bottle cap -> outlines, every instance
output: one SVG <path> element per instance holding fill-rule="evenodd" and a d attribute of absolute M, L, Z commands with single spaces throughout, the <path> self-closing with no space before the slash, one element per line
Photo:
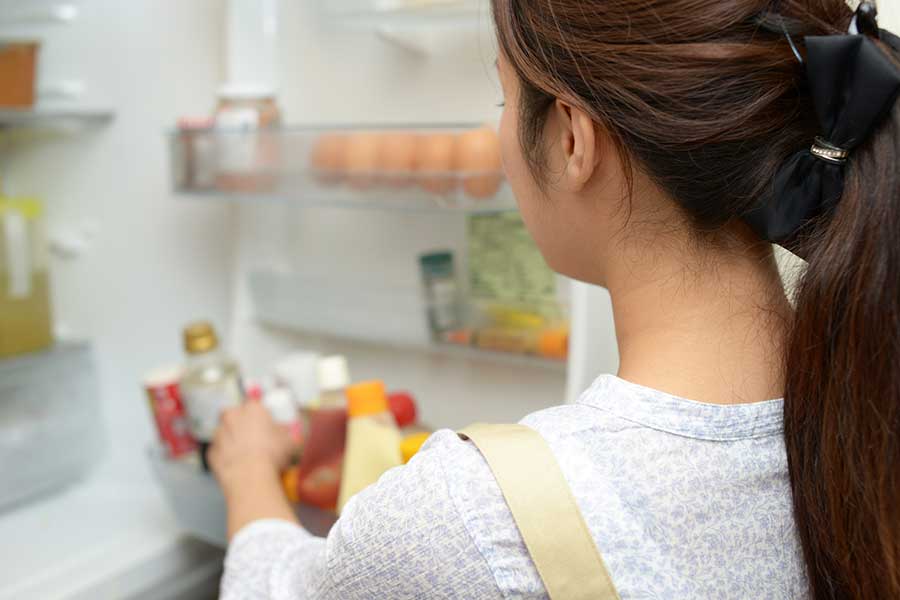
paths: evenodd
<path fill-rule="evenodd" d="M 386 412 L 388 411 L 388 401 L 385 392 L 385 387 L 383 381 L 368 381 L 349 386 L 346 390 L 347 402 L 347 411 L 350 418 L 365 416 Z"/>
<path fill-rule="evenodd" d="M 346 358 L 340 354 L 321 358 L 318 363 L 318 382 L 319 386 L 322 391 L 330 391 L 341 390 L 347 387 L 350 383 L 350 378 L 348 366 Z"/>
<path fill-rule="evenodd" d="M 425 254 L 419 256 L 420 267 L 423 273 L 431 276 L 442 277 L 452 277 L 454 272 L 453 255 L 451 251 L 439 251 Z"/>
<path fill-rule="evenodd" d="M 430 433 L 415 433 L 407 437 L 402 440 L 400 449 L 404 464 L 408 463 L 413 456 L 418 453 L 421 448 L 430 436 Z"/>
<path fill-rule="evenodd" d="M 273 370 L 277 384 L 290 389 L 294 396 L 295 401 L 301 406 L 309 406 L 317 400 L 319 395 L 319 387 L 317 369 L 320 355 L 308 352 L 298 352 L 284 357 L 275 364 Z"/>
<path fill-rule="evenodd" d="M 539 354 L 544 357 L 550 358 L 563 359 L 567 358 L 568 352 L 569 335 L 567 330 L 547 330 L 542 333 L 539 340 Z"/>
<path fill-rule="evenodd" d="M 218 347 L 218 341 L 215 330 L 212 324 L 208 322 L 196 322 L 188 325 L 184 330 L 184 346 L 187 353 L 192 354 L 198 354 L 212 351 Z"/>
<path fill-rule="evenodd" d="M 412 395 L 407 392 L 397 392 L 389 394 L 388 401 L 390 410 L 393 414 L 398 426 L 402 428 L 415 423 L 417 419 L 417 405 Z"/>

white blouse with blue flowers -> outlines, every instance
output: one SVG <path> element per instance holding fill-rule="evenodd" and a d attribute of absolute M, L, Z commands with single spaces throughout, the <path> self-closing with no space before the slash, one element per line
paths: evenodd
<path fill-rule="evenodd" d="M 622 599 L 795 599 L 807 597 L 805 574 L 793 520 L 782 429 L 782 400 L 736 405 L 712 405 L 685 400 L 608 375 L 600 377 L 576 404 L 554 407 L 528 416 L 521 422 L 539 431 L 553 449 Z M 448 430 L 435 433 L 409 465 L 387 472 L 378 483 L 353 498 L 327 539 L 315 538 L 293 523 L 268 520 L 250 524 L 234 537 L 228 552 L 221 596 L 224 600 L 377 599 L 539 599 L 547 595 L 488 466 L 475 447 Z"/>

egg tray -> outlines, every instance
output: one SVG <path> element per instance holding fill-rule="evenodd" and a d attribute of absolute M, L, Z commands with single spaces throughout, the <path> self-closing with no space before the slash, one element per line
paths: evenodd
<path fill-rule="evenodd" d="M 181 193 L 233 200 L 284 200 L 302 204 L 394 210 L 459 210 L 467 212 L 491 212 L 516 210 L 516 203 L 500 167 L 499 141 L 493 130 L 484 126 L 462 125 L 431 128 L 402 126 L 373 128 L 368 126 L 315 128 L 285 128 L 240 131 L 213 129 L 178 131 L 171 135 L 174 188 Z"/>

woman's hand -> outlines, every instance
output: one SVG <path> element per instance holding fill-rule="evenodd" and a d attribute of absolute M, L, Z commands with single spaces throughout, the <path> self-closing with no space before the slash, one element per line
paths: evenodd
<path fill-rule="evenodd" d="M 276 476 L 289 465 L 294 455 L 295 447 L 286 429 L 273 421 L 267 409 L 258 402 L 249 402 L 237 407 L 227 409 L 222 413 L 219 426 L 214 436 L 208 457 L 211 468 L 224 489 L 230 489 L 242 475 L 249 472 L 261 472 L 270 473 Z"/>
<path fill-rule="evenodd" d="M 250 402 L 224 411 L 210 448 L 208 457 L 210 465 L 223 490 L 228 507 L 229 537 L 233 536 L 238 530 L 251 521 L 268 518 L 277 518 L 296 522 L 296 518 L 286 498 L 281 485 L 280 473 L 290 464 L 296 449 L 287 429 L 275 423 L 266 408 L 257 402 Z"/>

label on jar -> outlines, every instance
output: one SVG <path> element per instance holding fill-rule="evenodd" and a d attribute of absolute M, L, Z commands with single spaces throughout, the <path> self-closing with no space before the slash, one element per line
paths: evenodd
<path fill-rule="evenodd" d="M 168 380 L 146 382 L 145 387 L 157 427 L 158 433 L 170 457 L 177 458 L 193 451 L 196 447 L 196 443 L 191 435 L 188 421 L 178 382 L 177 377 L 173 377 Z"/>
<path fill-rule="evenodd" d="M 187 409 L 191 431 L 195 439 L 206 442 L 210 441 L 218 425 L 220 416 L 224 409 L 240 405 L 243 399 L 240 381 L 235 378 L 228 378 L 216 384 L 199 386 L 184 386 L 182 390 Z"/>
<path fill-rule="evenodd" d="M 241 173 L 252 172 L 257 162 L 259 140 L 257 136 L 246 132 L 253 132 L 259 130 L 260 120 L 260 114 L 258 110 L 251 108 L 230 108 L 219 111 L 216 117 L 216 127 L 226 133 L 217 140 L 218 152 L 218 163 L 220 171 L 224 173 Z"/>

